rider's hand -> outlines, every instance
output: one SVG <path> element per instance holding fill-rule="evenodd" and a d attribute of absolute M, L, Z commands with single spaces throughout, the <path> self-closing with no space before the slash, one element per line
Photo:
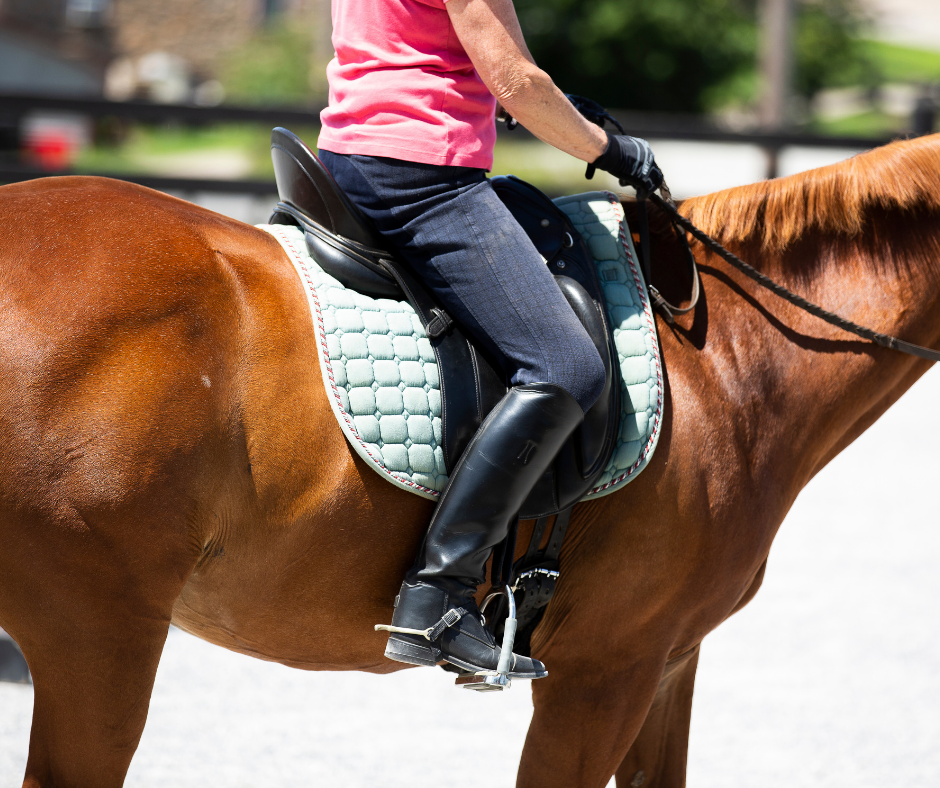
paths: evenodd
<path fill-rule="evenodd" d="M 663 182 L 663 174 L 656 162 L 648 142 L 642 139 L 624 135 L 616 135 L 608 132 L 608 149 L 592 163 L 592 166 L 603 170 L 617 177 L 622 185 L 630 185 L 636 188 L 641 188 L 650 193 L 659 188 Z"/>

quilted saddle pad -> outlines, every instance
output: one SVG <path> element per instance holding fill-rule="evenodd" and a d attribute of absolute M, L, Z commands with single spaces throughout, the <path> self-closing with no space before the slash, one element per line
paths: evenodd
<path fill-rule="evenodd" d="M 370 297 L 347 288 L 323 271 L 307 252 L 302 230 L 287 225 L 258 225 L 278 240 L 296 268 L 305 289 L 318 341 L 319 364 L 329 400 L 339 424 L 353 449 L 377 472 L 397 486 L 434 500 L 448 481 L 442 452 L 439 374 L 431 343 L 409 302 Z M 663 383 L 659 344 L 654 318 L 622 208 L 613 193 L 593 192 L 555 200 L 584 238 L 592 254 L 604 292 L 620 366 L 622 380 L 621 423 L 618 441 L 607 468 L 584 500 L 605 495 L 632 481 L 647 465 L 658 442 L 663 410 Z"/>

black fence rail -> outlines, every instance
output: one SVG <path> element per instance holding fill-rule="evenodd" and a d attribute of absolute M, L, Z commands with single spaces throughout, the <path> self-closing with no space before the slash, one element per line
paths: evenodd
<path fill-rule="evenodd" d="M 180 194 L 189 194 L 202 193 L 262 196 L 277 195 L 277 189 L 274 180 L 242 179 L 199 179 L 120 173 L 96 172 L 76 172 L 69 170 L 52 171 L 35 168 L 0 164 L 0 184 L 8 184 L 48 177 L 57 177 L 67 175 L 90 175 L 117 179 L 165 192 Z"/>
<path fill-rule="evenodd" d="M 69 113 L 95 119 L 115 118 L 144 123 L 174 122 L 197 125 L 240 122 L 288 126 L 318 126 L 321 107 L 275 107 L 201 106 L 190 104 L 158 104 L 140 101 L 118 102 L 96 99 L 0 93 L 0 119 L 9 124 L 15 124 L 31 113 L 44 112 Z M 767 154 L 767 177 L 776 177 L 779 154 L 783 149 L 793 147 L 863 150 L 889 143 L 894 137 L 831 136 L 780 131 L 739 131 L 723 128 L 695 116 L 657 115 L 615 111 L 614 114 L 631 134 L 653 140 L 743 144 L 761 147 Z M 275 193 L 274 181 L 192 179 L 102 172 L 85 173 L 117 178 L 165 191 L 263 195 Z M 0 163 L 0 183 L 10 183 L 53 175 L 72 174 L 68 171 L 49 171 Z M 497 124 L 500 135 L 524 137 L 529 135 L 522 127 L 508 132 L 502 124 Z"/>
<path fill-rule="evenodd" d="M 163 104 L 141 101 L 111 101 L 103 99 L 33 95 L 18 93 L 0 93 L 0 115 L 16 117 L 39 111 L 73 113 L 92 118 L 120 118 L 146 123 L 156 123 L 170 121 L 195 124 L 209 124 L 231 122 L 267 123 L 272 125 L 319 125 L 319 116 L 322 106 L 312 106 L 308 108 L 271 106 L 263 107 L 243 107 L 226 105 L 206 106 L 191 104 Z"/>

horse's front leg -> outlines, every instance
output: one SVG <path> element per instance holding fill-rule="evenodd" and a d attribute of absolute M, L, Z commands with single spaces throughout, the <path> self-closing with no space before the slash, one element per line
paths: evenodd
<path fill-rule="evenodd" d="M 654 701 L 641 730 L 616 773 L 617 788 L 680 788 L 685 787 L 690 724 L 695 675 L 699 656 L 699 646 L 670 661 L 666 666 Z"/>
<path fill-rule="evenodd" d="M 39 515 L 26 516 L 12 523 L 0 516 L 0 532 L 6 537 L 0 556 L 0 603 L 4 624 L 21 645 L 33 676 L 34 706 L 24 788 L 120 788 L 145 725 L 152 689 L 176 597 L 198 558 L 183 527 L 185 523 L 160 506 L 147 507 L 148 511 L 111 523 L 107 514 L 96 514 L 95 520 L 72 515 L 66 523 Z"/>
<path fill-rule="evenodd" d="M 154 680 L 169 624 L 166 618 L 154 620 L 141 613 L 111 616 L 108 620 L 59 622 L 60 630 L 54 640 L 31 644 L 27 656 L 34 682 L 35 700 L 24 788 L 70 787 L 81 788 L 118 788 L 122 785 L 145 725 Z M 63 637 L 65 626 L 73 631 Z"/>
<path fill-rule="evenodd" d="M 596 657 L 596 641 L 585 639 L 582 647 L 567 649 L 551 649 L 546 658 L 550 676 L 533 683 L 534 715 L 527 736 L 519 768 L 517 788 L 604 788 L 622 761 L 641 728 L 656 694 L 663 672 L 665 655 L 640 657 L 632 660 L 627 653 L 613 665 L 610 651 L 604 648 L 606 660 Z"/>

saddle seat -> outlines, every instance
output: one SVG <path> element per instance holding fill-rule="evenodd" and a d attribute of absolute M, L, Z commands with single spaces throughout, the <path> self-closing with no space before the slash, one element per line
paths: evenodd
<path fill-rule="evenodd" d="M 369 221 L 345 195 L 321 161 L 296 135 L 281 127 L 272 132 L 272 155 L 280 200 L 269 223 L 297 225 L 303 232 L 309 254 L 323 270 L 346 287 L 368 296 L 409 301 L 425 328 L 440 369 L 442 448 L 448 474 L 484 418 L 508 390 L 509 383 L 499 366 L 446 311 L 399 257 L 383 249 L 383 241 Z M 539 250 L 564 295 L 593 340 L 605 364 L 606 384 L 600 397 L 531 494 L 519 514 L 521 519 L 542 518 L 570 509 L 590 489 L 603 472 L 613 450 L 619 426 L 620 388 L 619 369 L 601 286 L 587 248 L 565 214 L 540 191 L 512 176 L 492 178 L 490 183 Z"/>

